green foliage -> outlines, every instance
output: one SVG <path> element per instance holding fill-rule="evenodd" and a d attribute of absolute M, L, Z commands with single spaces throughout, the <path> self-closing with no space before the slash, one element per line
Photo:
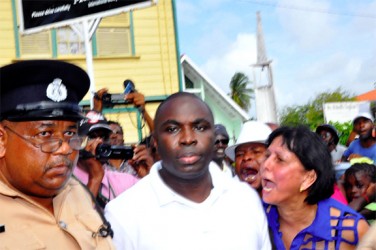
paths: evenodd
<path fill-rule="evenodd" d="M 240 72 L 236 72 L 238 73 L 235 73 L 231 80 L 230 85 L 230 96 L 240 107 L 246 111 L 250 110 L 251 104 L 250 100 L 253 99 L 253 95 L 254 91 L 252 88 L 247 88 L 247 87 L 251 82 L 245 74 Z"/>
<path fill-rule="evenodd" d="M 351 132 L 353 128 L 352 123 L 351 121 L 345 123 L 333 122 L 335 123 L 330 122 L 330 124 L 334 126 L 337 130 L 339 135 L 340 141 L 339 139 L 339 144 L 346 145 L 346 143 Z"/>
<path fill-rule="evenodd" d="M 345 91 L 338 87 L 334 92 L 327 91 L 318 94 L 315 98 L 304 105 L 296 105 L 291 107 L 287 107 L 283 109 L 280 115 L 280 124 L 286 126 L 291 126 L 304 125 L 310 127 L 311 130 L 314 131 L 318 125 L 323 124 L 324 122 L 323 104 L 330 102 L 336 102 L 355 101 L 355 96 Z M 340 136 L 340 143 L 345 145 L 352 128 L 351 122 L 342 123 L 330 123 L 335 126 Z"/>

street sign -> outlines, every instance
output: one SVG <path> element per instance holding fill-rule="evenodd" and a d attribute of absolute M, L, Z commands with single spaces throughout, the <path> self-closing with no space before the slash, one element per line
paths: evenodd
<path fill-rule="evenodd" d="M 358 113 L 363 112 L 370 112 L 370 103 L 368 102 L 359 102 L 353 101 L 355 102 L 338 102 L 324 103 L 323 105 L 324 115 L 324 119 L 326 123 L 333 122 L 341 122 L 339 123 L 351 122 Z"/>
<path fill-rule="evenodd" d="M 83 19 L 94 19 L 117 14 L 134 9 L 146 7 L 156 4 L 157 0 L 37 0 L 19 0 L 20 24 L 20 33 L 27 34 L 38 32 L 47 29 L 64 26 L 79 22 Z"/>

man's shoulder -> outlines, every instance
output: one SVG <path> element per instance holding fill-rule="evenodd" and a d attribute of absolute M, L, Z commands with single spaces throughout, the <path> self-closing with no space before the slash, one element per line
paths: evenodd
<path fill-rule="evenodd" d="M 346 152 L 350 151 L 351 152 L 355 152 L 353 151 L 358 150 L 362 148 L 361 143 L 360 145 L 360 140 L 358 139 L 353 140 L 351 143 L 350 142 L 348 149 L 347 147 Z"/>
<path fill-rule="evenodd" d="M 231 186 L 230 186 L 233 191 L 234 192 L 238 192 L 242 194 L 246 195 L 250 198 L 249 199 L 257 198 L 259 201 L 260 197 L 254 188 L 252 187 L 248 184 L 244 182 L 238 180 L 234 178 L 230 180 L 232 184 Z"/>
<path fill-rule="evenodd" d="M 130 188 L 121 193 L 116 199 L 112 200 L 107 204 L 106 208 L 115 208 L 113 209 L 120 208 L 125 206 L 128 208 L 132 207 L 133 205 L 147 202 L 150 198 L 153 192 L 150 182 L 150 176 L 148 175 L 137 181 L 137 183 L 135 184 Z M 131 205 L 127 206 L 129 205 L 127 204 L 133 204 Z"/>
<path fill-rule="evenodd" d="M 63 192 L 60 192 L 58 196 L 70 196 L 71 198 L 74 197 L 73 199 L 77 199 L 81 201 L 81 203 L 85 201 L 91 201 L 90 191 L 86 188 L 86 186 L 76 179 L 78 177 L 71 177 L 67 184 L 62 191 Z"/>
<path fill-rule="evenodd" d="M 228 197 L 234 201 L 235 202 L 237 202 L 245 204 L 253 204 L 255 200 L 256 202 L 260 201 L 260 198 L 256 191 L 256 190 L 246 183 L 239 180 L 240 179 L 234 178 L 229 178 L 222 173 L 216 173 L 212 171 L 211 172 L 212 176 L 214 180 L 214 185 L 219 185 L 222 190 L 222 194 L 224 197 Z"/>

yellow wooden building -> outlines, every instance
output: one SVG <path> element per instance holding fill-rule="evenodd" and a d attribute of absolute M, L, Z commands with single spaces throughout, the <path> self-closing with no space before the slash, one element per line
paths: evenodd
<path fill-rule="evenodd" d="M 182 78 L 181 74 L 177 30 L 175 0 L 159 0 L 157 4 L 147 8 L 139 9 L 113 16 L 103 18 L 95 32 L 92 39 L 93 65 L 95 89 L 108 88 L 110 93 L 121 93 L 123 89 L 123 83 L 125 79 L 131 79 L 135 84 L 137 90 L 145 95 L 147 103 L 146 108 L 153 118 L 159 103 L 169 95 L 182 89 Z M 44 31 L 24 36 L 20 35 L 18 28 L 20 23 L 17 0 L 0 0 L 0 66 L 17 61 L 31 59 L 52 59 L 68 61 L 86 69 L 86 63 L 84 39 L 69 26 Z M 137 143 L 145 136 L 149 134 L 149 130 L 144 124 L 137 109 L 130 105 L 121 105 L 103 110 L 107 118 L 120 122 L 123 126 L 127 143 Z M 81 104 L 87 107 L 90 103 L 90 93 Z"/>

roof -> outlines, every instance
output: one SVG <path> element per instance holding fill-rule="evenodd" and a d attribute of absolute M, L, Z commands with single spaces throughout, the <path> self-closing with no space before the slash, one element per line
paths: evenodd
<path fill-rule="evenodd" d="M 233 118 L 236 116 L 240 116 L 243 121 L 249 120 L 250 118 L 249 114 L 242 109 L 215 83 L 211 80 L 209 78 L 206 74 L 199 69 L 187 55 L 181 55 L 181 63 L 184 70 L 184 75 L 188 76 L 191 79 L 199 79 L 203 83 L 205 99 L 210 98 L 212 102 L 214 102 L 222 111 L 228 115 L 228 118 Z"/>
<path fill-rule="evenodd" d="M 356 100 L 359 101 L 376 101 L 376 89 L 375 89 L 357 96 L 356 95 Z"/>

